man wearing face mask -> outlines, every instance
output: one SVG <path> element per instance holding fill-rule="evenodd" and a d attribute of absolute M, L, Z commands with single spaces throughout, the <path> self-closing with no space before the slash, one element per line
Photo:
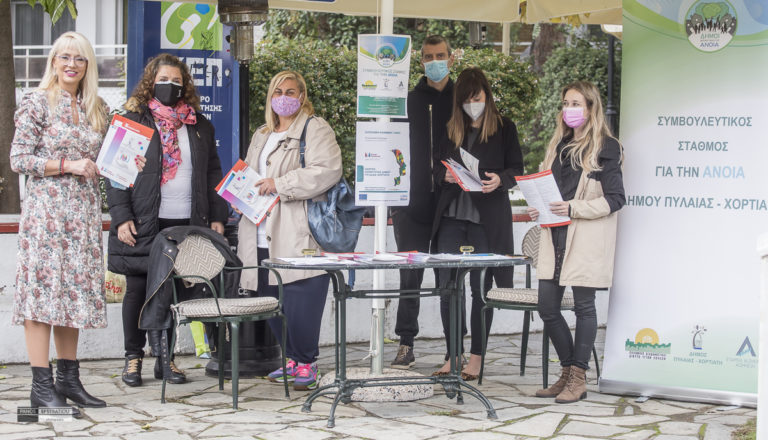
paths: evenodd
<path fill-rule="evenodd" d="M 446 135 L 446 124 L 450 118 L 454 84 L 449 74 L 454 61 L 448 41 L 443 36 L 433 35 L 426 38 L 422 46 L 422 64 L 426 73 L 408 95 L 408 121 L 410 125 L 410 167 L 411 171 L 410 192 L 410 201 L 407 207 L 392 208 L 392 218 L 396 243 L 399 251 L 412 251 L 429 252 L 431 230 L 436 201 L 436 188 L 431 178 L 434 162 L 437 158 L 435 153 L 438 142 Z M 396 359 L 391 363 L 391 368 L 408 369 L 416 362 L 413 351 L 414 339 L 419 330 L 418 317 L 420 305 L 419 299 L 399 299 L 395 332 L 400 338 L 400 344 Z M 424 270 L 401 270 L 400 275 L 400 289 L 417 289 L 421 287 Z"/>
<path fill-rule="evenodd" d="M 151 245 L 158 231 L 172 226 L 189 225 L 209 227 L 219 233 L 223 233 L 228 214 L 226 202 L 216 194 L 215 187 L 222 178 L 221 166 L 217 152 L 213 125 L 200 113 L 199 100 L 187 66 L 171 54 L 160 54 L 148 63 L 142 77 L 125 106 L 125 117 L 155 130 L 146 153 L 146 162 L 132 188 L 119 187 L 111 182 L 107 183 L 107 197 L 112 223 L 109 236 L 108 263 L 110 271 L 126 275 L 126 290 L 122 310 L 124 341 L 126 360 L 121 380 L 128 386 L 142 385 L 141 368 L 147 336 L 144 330 L 139 329 L 139 314 L 144 303 Z M 161 365 L 158 357 L 153 374 L 159 379 L 165 378 L 171 383 L 183 383 L 186 377 L 171 360 L 170 365 Z M 149 338 L 152 345 L 161 340 L 156 333 Z M 153 347 L 153 353 L 160 353 L 159 347 Z"/>

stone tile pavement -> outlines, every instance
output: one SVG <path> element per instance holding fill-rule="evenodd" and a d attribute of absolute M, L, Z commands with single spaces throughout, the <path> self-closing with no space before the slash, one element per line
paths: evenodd
<path fill-rule="evenodd" d="M 755 409 L 651 399 L 640 404 L 633 398 L 598 393 L 594 371 L 588 372 L 589 388 L 588 399 L 574 404 L 558 405 L 551 400 L 531 397 L 540 384 L 541 371 L 540 334 L 531 334 L 525 377 L 519 376 L 520 335 L 491 336 L 485 381 L 480 388 L 491 400 L 499 416 L 499 420 L 487 420 L 483 406 L 474 398 L 467 395 L 463 406 L 447 399 L 441 387 L 436 387 L 434 397 L 414 402 L 388 403 L 353 403 L 337 407 L 335 429 L 325 427 L 330 401 L 323 397 L 316 400 L 309 414 L 301 412 L 301 404 L 308 393 L 292 391 L 290 402 L 284 399 L 282 387 L 259 378 L 240 380 L 240 410 L 232 410 L 230 384 L 220 393 L 215 379 L 204 376 L 204 360 L 189 356 L 177 357 L 177 364 L 187 371 L 188 384 L 168 386 L 169 403 L 160 404 L 160 381 L 152 378 L 152 360 L 144 367 L 144 387 L 129 388 L 120 381 L 123 359 L 81 362 L 83 381 L 91 393 L 106 400 L 109 406 L 102 409 L 84 409 L 85 417 L 79 420 L 39 423 L 16 423 L 16 408 L 28 404 L 31 375 L 27 365 L 8 365 L 0 371 L 0 440 L 51 438 L 71 439 L 88 438 L 136 440 L 210 439 L 263 439 L 268 440 L 381 439 L 413 440 L 429 439 L 484 440 L 533 438 L 572 439 L 645 439 L 668 440 L 699 439 L 711 440 L 728 439 L 737 427 L 756 417 Z M 443 340 L 416 340 L 417 371 L 428 375 L 443 362 Z M 366 367 L 367 343 L 349 346 L 350 366 Z M 320 362 L 321 372 L 333 370 L 333 347 L 322 347 Z M 397 344 L 387 344 L 385 355 L 385 366 L 394 358 Z M 550 383 L 556 379 L 557 364 L 552 362 Z M 597 335 L 599 351 L 603 344 L 604 330 Z"/>

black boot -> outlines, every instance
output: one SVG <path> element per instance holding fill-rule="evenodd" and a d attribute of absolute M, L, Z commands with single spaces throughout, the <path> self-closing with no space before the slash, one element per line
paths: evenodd
<path fill-rule="evenodd" d="M 42 407 L 47 408 L 65 408 L 69 407 L 66 402 L 66 398 L 57 391 L 54 385 L 51 365 L 47 367 L 31 367 L 33 378 L 30 397 L 31 407 L 36 408 Z M 73 412 L 72 415 L 76 418 L 81 418 L 82 415 L 78 409 L 72 407 Z"/>
<path fill-rule="evenodd" d="M 157 357 L 154 369 L 154 375 L 156 379 L 164 379 L 173 384 L 181 384 L 186 382 L 186 377 L 184 373 L 176 367 L 170 355 L 169 343 L 166 331 L 158 330 L 149 330 L 147 334 L 152 352 Z"/>
<path fill-rule="evenodd" d="M 165 375 L 167 382 L 174 384 L 181 384 L 186 382 L 186 377 L 183 371 L 178 368 L 175 364 L 173 360 L 170 360 L 169 365 L 169 373 Z M 162 362 L 161 358 L 157 358 L 154 368 L 154 375 L 156 379 L 163 379 L 163 371 Z"/>
<path fill-rule="evenodd" d="M 122 374 L 122 379 L 125 384 L 132 387 L 142 386 L 142 379 L 141 374 L 143 357 L 140 355 L 127 355 L 125 359 L 125 365 Z"/>
<path fill-rule="evenodd" d="M 57 368 L 55 388 L 60 394 L 74 402 L 79 407 L 96 408 L 107 407 L 106 402 L 91 395 L 85 390 L 80 380 L 79 367 L 79 361 L 75 360 L 61 359 L 57 359 Z"/>

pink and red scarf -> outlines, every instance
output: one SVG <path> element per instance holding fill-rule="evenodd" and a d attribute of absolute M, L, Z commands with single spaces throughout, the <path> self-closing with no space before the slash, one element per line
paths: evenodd
<path fill-rule="evenodd" d="M 150 110 L 156 122 L 160 129 L 160 136 L 163 152 L 161 186 L 175 177 L 178 167 L 181 162 L 181 152 L 179 147 L 177 131 L 184 124 L 190 124 L 194 125 L 196 121 L 195 109 L 181 100 L 173 107 L 166 106 L 161 103 L 154 97 L 148 104 Z"/>

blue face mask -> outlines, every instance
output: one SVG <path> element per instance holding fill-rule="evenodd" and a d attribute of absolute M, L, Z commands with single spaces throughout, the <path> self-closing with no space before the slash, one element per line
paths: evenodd
<path fill-rule="evenodd" d="M 449 73 L 448 60 L 436 60 L 424 64 L 425 66 L 425 73 L 428 79 L 434 82 L 439 82 L 445 78 Z"/>

